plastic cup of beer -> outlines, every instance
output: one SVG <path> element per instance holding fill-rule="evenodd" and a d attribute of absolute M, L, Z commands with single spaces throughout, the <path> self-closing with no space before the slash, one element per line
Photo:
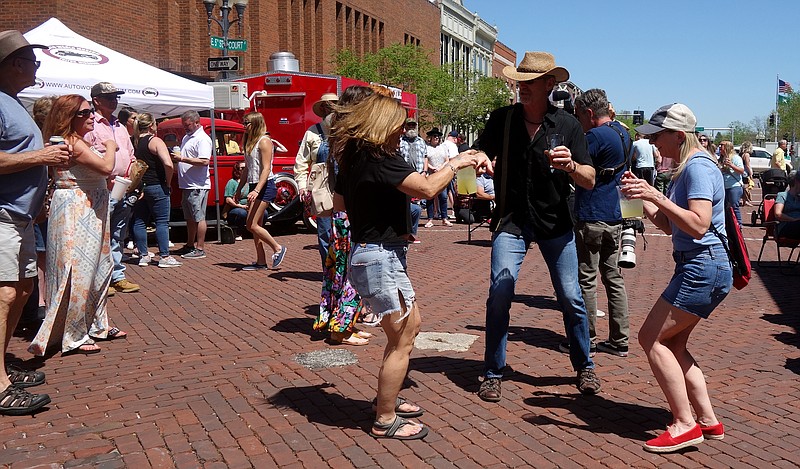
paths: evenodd
<path fill-rule="evenodd" d="M 130 179 L 120 176 L 116 176 L 112 189 L 111 194 L 111 199 L 118 201 L 123 198 L 128 188 L 132 182 Z"/>
<path fill-rule="evenodd" d="M 547 136 L 548 150 L 548 155 L 550 162 L 550 169 L 553 170 L 552 159 L 553 161 L 552 151 L 556 148 L 564 145 L 564 137 L 562 134 L 554 133 Z"/>
<path fill-rule="evenodd" d="M 473 194 L 477 193 L 476 171 L 471 165 L 458 170 L 457 175 L 457 193 L 464 195 Z"/>
<path fill-rule="evenodd" d="M 620 187 L 617 186 L 620 207 L 622 214 L 622 218 L 625 219 L 641 218 L 644 216 L 643 209 L 643 201 L 640 199 L 628 199 L 623 193 Z"/>

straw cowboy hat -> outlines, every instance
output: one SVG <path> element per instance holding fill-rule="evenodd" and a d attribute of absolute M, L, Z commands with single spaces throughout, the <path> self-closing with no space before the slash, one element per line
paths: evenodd
<path fill-rule="evenodd" d="M 324 93 L 318 101 L 313 104 L 312 109 L 315 114 L 321 118 L 325 118 L 327 114 L 323 108 L 325 103 L 335 103 L 339 100 L 337 94 L 333 93 Z"/>
<path fill-rule="evenodd" d="M 508 78 L 518 81 L 526 81 L 535 79 L 545 75 L 553 75 L 557 82 L 563 82 L 569 80 L 569 72 L 563 67 L 556 66 L 554 57 L 551 53 L 535 51 L 527 51 L 524 56 L 518 67 L 510 65 L 503 68 L 503 74 Z"/>

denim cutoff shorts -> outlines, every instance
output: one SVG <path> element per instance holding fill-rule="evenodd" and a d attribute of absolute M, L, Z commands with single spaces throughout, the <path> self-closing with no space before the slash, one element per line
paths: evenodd
<path fill-rule="evenodd" d="M 277 195 L 277 189 L 274 178 L 269 178 L 264 186 L 259 193 L 257 199 L 264 202 L 269 203 L 273 201 Z M 252 192 L 258 184 L 256 183 L 250 183 L 249 187 Z"/>
<path fill-rule="evenodd" d="M 705 319 L 709 317 L 710 313 L 721 303 L 731 290 L 732 284 L 732 268 L 724 247 L 720 243 L 687 251 L 673 251 L 673 258 L 676 263 L 674 274 L 668 286 L 661 296 L 668 302 L 675 307 Z"/>
<path fill-rule="evenodd" d="M 383 316 L 395 313 L 402 310 L 400 300 L 401 295 L 406 307 L 406 313 L 396 321 L 401 321 L 407 317 L 416 296 L 407 273 L 406 255 L 408 248 L 407 240 L 397 242 L 377 244 L 361 243 L 354 244 L 350 256 L 348 268 L 348 278 L 351 284 L 359 294 L 368 308 L 376 317 L 375 323 L 367 323 L 373 325 L 379 324 Z"/>

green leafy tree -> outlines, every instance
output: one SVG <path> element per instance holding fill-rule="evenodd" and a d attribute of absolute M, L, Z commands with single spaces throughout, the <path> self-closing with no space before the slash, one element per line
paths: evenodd
<path fill-rule="evenodd" d="M 800 129 L 800 93 L 792 92 L 779 102 L 778 111 L 779 118 L 778 121 L 778 139 L 788 136 L 788 139 L 796 138 Z"/>
<path fill-rule="evenodd" d="M 733 128 L 733 144 L 738 145 L 745 141 L 756 142 L 756 136 L 758 132 L 753 126 L 746 124 L 740 121 L 733 121 L 727 126 Z"/>
<path fill-rule="evenodd" d="M 421 114 L 420 118 L 422 127 L 433 125 L 450 126 L 466 132 L 481 130 L 491 110 L 507 104 L 511 95 L 502 80 L 482 76 L 466 71 L 463 64 L 454 64 L 437 67 L 430 62 L 430 51 L 411 45 L 394 44 L 375 53 L 368 53 L 361 57 L 349 50 L 338 51 L 334 60 L 336 73 L 363 81 L 380 83 L 401 88 L 406 91 L 416 93 Z"/>

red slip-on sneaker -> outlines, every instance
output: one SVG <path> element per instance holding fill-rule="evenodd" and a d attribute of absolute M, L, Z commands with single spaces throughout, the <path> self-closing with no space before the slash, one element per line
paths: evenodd
<path fill-rule="evenodd" d="M 724 439 L 724 428 L 722 423 L 717 423 L 716 425 L 708 426 L 700 426 L 704 439 L 716 440 L 720 440 Z"/>
<path fill-rule="evenodd" d="M 699 423 L 690 430 L 674 438 L 670 434 L 667 430 L 659 436 L 646 442 L 643 447 L 646 451 L 654 453 L 667 453 L 677 451 L 686 447 L 696 445 L 703 442 L 704 438 Z"/>

